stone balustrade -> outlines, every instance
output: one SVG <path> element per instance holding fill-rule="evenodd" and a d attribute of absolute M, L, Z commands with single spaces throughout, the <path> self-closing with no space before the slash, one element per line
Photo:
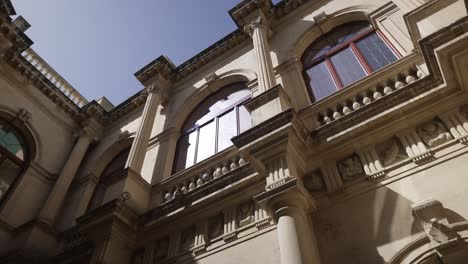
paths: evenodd
<path fill-rule="evenodd" d="M 312 105 L 305 115 L 305 118 L 310 120 L 314 125 L 314 129 L 318 129 L 334 122 L 349 114 L 373 104 L 373 103 L 401 90 L 403 90 L 409 85 L 426 76 L 426 74 L 417 66 L 421 64 L 417 56 L 409 55 L 363 79 L 340 91 Z"/>
<path fill-rule="evenodd" d="M 77 229 L 79 228 L 77 225 L 63 232 L 61 237 L 60 244 L 62 251 L 64 251 L 78 247 L 88 242 L 88 240 L 86 236 Z"/>
<path fill-rule="evenodd" d="M 221 162 L 208 162 L 212 166 L 202 166 L 202 168 L 195 168 L 184 171 L 181 174 L 173 176 L 170 181 L 162 182 L 162 204 L 166 203 L 183 196 L 225 175 L 247 164 L 247 163 L 240 155 L 233 155 Z"/>
<path fill-rule="evenodd" d="M 359 109 L 364 106 L 371 104 L 376 101 L 410 84 L 423 77 L 424 77 L 424 73 L 418 69 L 417 71 L 415 66 L 413 66 L 391 78 L 388 78 L 385 82 L 376 84 L 370 87 L 361 86 L 363 89 L 355 91 L 344 100 L 325 107 L 318 113 L 316 121 L 317 127 L 323 126 L 341 118 L 341 117 L 349 114 L 354 111 Z"/>
<path fill-rule="evenodd" d="M 22 56 L 41 73 L 65 95 L 73 102 L 79 107 L 85 106 L 88 102 L 81 94 L 47 63 L 44 59 L 41 58 L 33 49 L 29 48 L 22 53 Z"/>

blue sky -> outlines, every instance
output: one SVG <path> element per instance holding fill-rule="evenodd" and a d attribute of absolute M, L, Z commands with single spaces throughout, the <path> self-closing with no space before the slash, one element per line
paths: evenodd
<path fill-rule="evenodd" d="M 39 0 L 12 0 L 16 12 L 24 17 L 32 26 L 26 33 L 34 42 L 32 48 L 89 100 L 99 98 L 104 95 L 114 104 L 119 104 L 143 87 L 134 77 L 134 73 L 160 55 L 166 54 L 177 66 L 237 28 L 227 12 L 241 0 Z"/>

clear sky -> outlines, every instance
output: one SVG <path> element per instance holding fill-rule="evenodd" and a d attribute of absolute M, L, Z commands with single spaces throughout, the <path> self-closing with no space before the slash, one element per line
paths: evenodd
<path fill-rule="evenodd" d="M 142 85 L 137 81 L 133 74 L 161 54 L 167 55 L 177 66 L 234 30 L 235 26 L 227 11 L 241 1 L 239 0 L 11 0 L 18 15 L 22 15 L 32 26 L 25 32 L 34 42 L 32 48 L 71 84 L 89 100 L 97 99 L 104 95 L 113 103 L 117 105 L 141 89 Z"/>

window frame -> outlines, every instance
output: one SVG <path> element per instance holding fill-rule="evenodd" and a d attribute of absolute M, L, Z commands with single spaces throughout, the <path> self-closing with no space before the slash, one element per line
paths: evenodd
<path fill-rule="evenodd" d="M 380 70 L 373 71 L 362 53 L 356 45 L 357 42 L 374 33 L 378 36 L 396 57 L 397 60 L 403 56 L 400 53 L 378 29 L 373 28 L 371 24 L 369 24 L 370 28 L 362 32 L 340 44 L 332 48 L 319 57 L 307 62 L 302 61 L 303 67 L 303 74 L 308 91 L 315 102 L 320 101 L 316 99 L 310 82 L 310 78 L 307 73 L 308 70 L 317 65 L 324 62 L 335 86 L 336 92 L 337 92 L 351 85 L 344 86 L 330 58 L 346 48 L 349 48 L 362 68 L 366 75 L 364 78 Z M 313 42 L 309 46 L 303 54 L 303 57 L 308 54 L 310 49 L 314 47 L 314 43 L 327 38 L 329 33 L 331 33 L 340 26 L 333 29 L 329 32 L 318 38 Z M 366 22 L 364 21 L 356 21 L 359 22 Z M 346 26 L 346 23 L 341 26 Z M 321 100 L 326 98 L 322 98 Z"/>
<path fill-rule="evenodd" d="M 19 182 L 22 178 L 30 163 L 30 149 L 27 143 L 27 139 L 24 135 L 20 130 L 20 128 L 16 127 L 13 123 L 16 119 L 8 120 L 0 117 L 0 122 L 6 125 L 3 127 L 4 131 L 6 126 L 11 134 L 12 132 L 18 140 L 21 146 L 23 153 L 23 159 L 18 158 L 18 157 L 3 146 L 0 145 L 0 154 L 2 155 L 0 158 L 0 163 L 8 159 L 13 163 L 19 167 L 18 171 L 14 179 L 8 187 L 6 191 L 0 199 L 0 208 L 2 208 Z"/>
<path fill-rule="evenodd" d="M 233 110 L 235 111 L 236 121 L 236 135 L 240 135 L 240 119 L 239 108 L 245 105 L 245 104 L 252 96 L 250 92 L 250 94 L 240 98 L 221 111 L 220 111 L 212 118 L 207 120 L 201 124 L 195 124 L 191 127 L 184 130 L 180 135 L 177 142 L 172 171 L 172 173 L 177 173 L 181 171 L 185 170 L 203 161 L 212 157 L 225 150 L 229 149 L 229 147 L 219 151 L 219 118 L 223 116 Z M 200 135 L 200 129 L 212 122 L 215 122 L 215 149 L 213 154 L 208 157 L 204 158 L 203 160 L 197 161 Z M 181 150 L 179 146 L 181 138 L 188 136 L 191 132 L 196 132 L 196 138 L 194 154 L 192 164 L 182 169 L 177 168 L 179 160 L 178 161 Z M 231 85 L 236 85 L 236 83 L 231 83 L 218 90 L 219 91 Z M 200 106 L 203 102 L 202 100 L 194 109 Z M 239 90 L 249 90 L 246 86 L 245 88 Z M 182 126 L 184 129 L 185 125 Z"/>

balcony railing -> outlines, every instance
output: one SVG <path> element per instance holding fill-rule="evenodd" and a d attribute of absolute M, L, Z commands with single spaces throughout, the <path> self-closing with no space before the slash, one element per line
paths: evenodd
<path fill-rule="evenodd" d="M 30 48 L 21 53 L 23 57 L 40 72 L 66 96 L 72 101 L 79 107 L 86 105 L 89 102 L 70 84 L 58 73 L 43 59 L 32 49 Z"/>

